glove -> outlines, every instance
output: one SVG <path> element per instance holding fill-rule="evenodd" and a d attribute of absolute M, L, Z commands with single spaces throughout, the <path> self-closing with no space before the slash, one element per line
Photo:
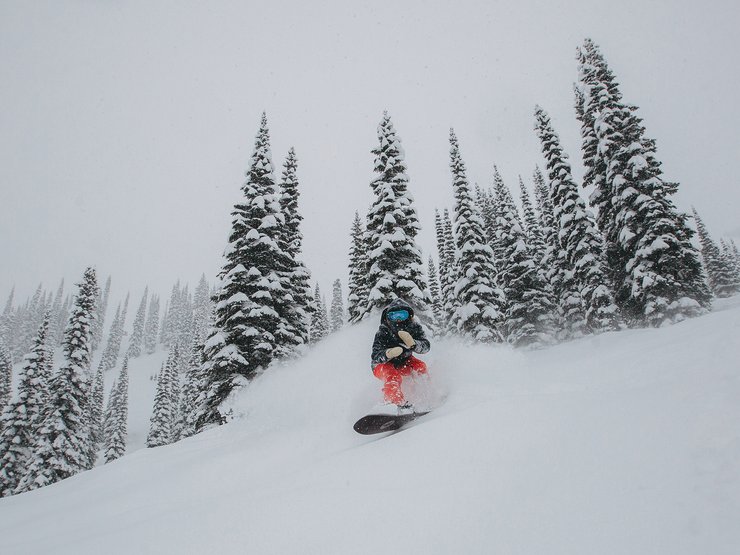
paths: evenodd
<path fill-rule="evenodd" d="M 387 349 L 385 353 L 387 358 L 390 360 L 402 354 L 403 352 L 403 348 L 399 346 L 395 347 L 394 347 Z"/>
<path fill-rule="evenodd" d="M 408 349 L 412 350 L 416 343 L 412 336 L 406 331 L 402 330 L 398 332 L 398 335 Z"/>

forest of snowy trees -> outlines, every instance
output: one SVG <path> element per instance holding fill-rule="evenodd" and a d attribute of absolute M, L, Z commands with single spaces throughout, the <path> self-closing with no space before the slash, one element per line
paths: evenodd
<path fill-rule="evenodd" d="M 726 297 L 740 292 L 740 254 L 733 240 L 714 241 L 695 209 L 692 218 L 678 209 L 672 199 L 679 185 L 663 180 L 654 140 L 648 137 L 637 108 L 623 99 L 617 80 L 597 46 L 587 39 L 578 51 L 578 83 L 575 89 L 575 114 L 580 124 L 585 177 L 578 184 L 549 115 L 542 107 L 534 107 L 533 128 L 541 146 L 542 168 L 532 168 L 531 188 L 521 176 L 516 186 L 518 201 L 494 164 L 489 187 L 471 186 L 464 160 L 464 142 L 450 129 L 449 164 L 454 205 L 435 211 L 436 252 L 425 259 L 417 242 L 420 226 L 401 140 L 387 112 L 378 124 L 371 187 L 374 201 L 369 208 L 356 207 L 350 231 L 346 289 L 339 278 L 333 281 L 329 303 L 303 262 L 298 157 L 291 147 L 278 178 L 273 164 L 267 115 L 262 115 L 239 201 L 234 207 L 222 267 L 213 286 L 204 275 L 191 293 L 188 285 L 175 284 L 165 305 L 157 294 L 147 288 L 131 308 L 129 294 L 112 309 L 110 276 L 102 287 L 93 267 L 87 269 L 72 296 L 61 282 L 53 293 L 39 286 L 33 296 L 20 304 L 11 290 L 0 318 L 0 495 L 7 496 L 44 486 L 125 455 L 127 440 L 129 361 L 166 349 L 167 357 L 156 377 L 156 390 L 146 445 L 163 446 L 229 420 L 228 398 L 274 363 L 299 357 L 311 346 L 347 324 L 360 322 L 399 296 L 411 304 L 424 325 L 437 336 L 458 335 L 470 341 L 534 348 L 589 335 L 628 328 L 664 326 L 708 311 L 713 296 Z M 116 373 L 108 392 L 103 377 Z M 108 311 L 114 314 L 104 334 Z M 136 311 L 129 326 L 129 308 Z"/>

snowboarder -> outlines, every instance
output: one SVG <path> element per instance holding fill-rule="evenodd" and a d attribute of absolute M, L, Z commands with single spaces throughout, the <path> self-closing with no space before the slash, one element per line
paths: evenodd
<path fill-rule="evenodd" d="M 413 406 L 405 400 L 401 387 L 403 378 L 412 374 L 426 375 L 427 369 L 425 362 L 414 357 L 412 353 L 425 353 L 429 351 L 430 345 L 420 324 L 414 320 L 413 308 L 401 299 L 396 299 L 383 310 L 380 325 L 373 342 L 372 353 L 373 374 L 384 382 L 383 390 L 385 403 L 373 413 L 402 414 L 413 414 Z"/>

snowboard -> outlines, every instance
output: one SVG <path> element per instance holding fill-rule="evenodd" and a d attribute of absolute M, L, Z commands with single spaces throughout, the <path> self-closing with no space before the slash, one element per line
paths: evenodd
<path fill-rule="evenodd" d="M 401 415 L 367 415 L 357 421 L 354 425 L 354 429 L 357 433 L 368 435 L 398 430 L 405 425 L 414 420 L 429 413 L 428 411 Z"/>

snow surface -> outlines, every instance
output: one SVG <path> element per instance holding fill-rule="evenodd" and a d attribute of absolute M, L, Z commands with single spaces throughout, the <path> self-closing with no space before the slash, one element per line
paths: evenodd
<path fill-rule="evenodd" d="M 457 341 L 435 342 L 426 358 L 437 396 L 446 397 L 444 405 L 397 434 L 365 437 L 354 434 L 351 424 L 379 399 L 379 382 L 370 374 L 368 360 L 375 323 L 367 322 L 330 336 L 299 361 L 273 369 L 253 382 L 234 402 L 244 418 L 171 446 L 139 450 L 117 461 L 40 490 L 0 500 L 0 549 L 7 554 L 255 553 L 336 554 L 420 553 L 425 554 L 734 554 L 740 552 L 740 330 L 740 297 L 719 302 L 713 313 L 666 328 L 623 331 L 582 339 L 540 351 L 516 351 L 503 347 L 469 346 Z M 149 387 L 143 377 L 158 370 L 160 354 L 131 362 L 132 389 Z"/>

